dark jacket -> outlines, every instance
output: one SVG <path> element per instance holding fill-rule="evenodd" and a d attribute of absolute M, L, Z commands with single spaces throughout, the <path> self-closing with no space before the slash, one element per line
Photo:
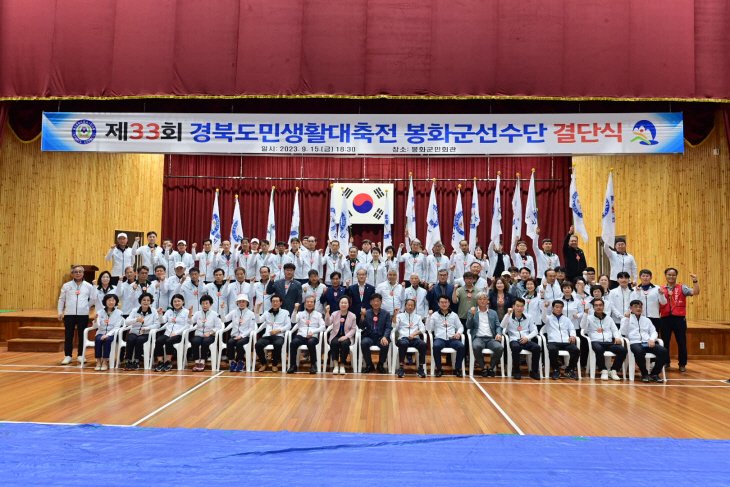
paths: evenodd
<path fill-rule="evenodd" d="M 285 278 L 274 282 L 269 282 L 267 286 L 267 293 L 271 295 L 278 295 L 282 300 L 282 308 L 287 310 L 290 315 L 293 315 L 296 302 L 302 304 L 302 284 L 293 279 L 289 284 L 289 290 L 286 289 L 286 283 Z"/>
<path fill-rule="evenodd" d="M 429 309 L 435 312 L 439 312 L 438 300 L 442 294 L 441 290 L 441 286 L 438 282 L 434 284 L 432 289 L 428 291 L 427 295 L 427 299 L 429 304 Z M 446 283 L 445 287 L 446 291 L 446 295 L 451 303 L 450 309 L 454 312 L 458 312 L 458 305 L 452 302 L 452 298 L 454 289 L 454 285 Z"/>
<path fill-rule="evenodd" d="M 496 291 L 490 289 L 488 296 L 489 298 L 490 308 L 495 311 L 498 307 L 498 296 Z M 512 308 L 514 304 L 515 296 L 509 292 L 505 290 L 504 301 L 504 307 L 505 311 L 510 308 Z"/>
<path fill-rule="evenodd" d="M 356 316 L 358 324 L 360 326 L 361 312 L 362 308 L 368 310 L 371 308 L 370 301 L 372 296 L 375 292 L 374 286 L 366 283 L 364 287 L 364 292 L 362 297 L 360 296 L 358 284 L 351 285 L 346 291 L 351 299 L 351 304 L 350 309 Z"/>
<path fill-rule="evenodd" d="M 470 334 L 472 340 L 476 339 L 479 326 L 479 317 L 480 311 L 478 308 L 473 315 L 470 310 L 466 323 L 466 327 Z M 503 331 L 496 312 L 495 310 L 489 309 L 487 311 L 490 326 L 493 338 L 503 333 Z"/>
<path fill-rule="evenodd" d="M 390 338 L 392 330 L 392 317 L 389 312 L 381 308 L 378 315 L 377 328 L 374 319 L 374 314 L 372 309 L 367 310 L 364 321 L 360 325 L 362 332 L 361 337 L 370 337 L 378 340 L 384 336 Z"/>
<path fill-rule="evenodd" d="M 566 276 L 568 281 L 572 282 L 577 277 L 582 277 L 583 273 L 587 266 L 586 259 L 583 250 L 579 248 L 574 249 L 569 246 L 569 241 L 572 234 L 567 234 L 563 244 L 563 254 L 564 264 L 566 268 Z"/>

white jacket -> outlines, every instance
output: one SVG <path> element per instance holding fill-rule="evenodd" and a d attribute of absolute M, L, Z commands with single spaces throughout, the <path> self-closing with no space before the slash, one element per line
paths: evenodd
<path fill-rule="evenodd" d="M 396 339 L 403 338 L 407 338 L 415 332 L 420 331 L 425 334 L 426 328 L 423 319 L 424 316 L 416 312 L 410 314 L 406 312 L 400 312 L 396 318 L 396 322 L 393 327 L 396 332 Z M 419 337 L 423 340 L 423 336 Z"/>
<path fill-rule="evenodd" d="M 554 269 L 560 265 L 560 260 L 558 255 L 554 253 L 548 255 L 538 247 L 538 239 L 533 239 L 532 243 L 533 245 L 533 251 L 536 257 L 537 263 L 537 273 L 536 277 L 540 279 L 544 279 L 544 274 L 547 269 L 550 268 Z"/>
<path fill-rule="evenodd" d="M 230 276 L 233 281 L 235 278 L 235 270 L 238 266 L 238 256 L 236 251 L 233 250 L 227 255 L 222 251 L 217 255 L 216 268 L 221 268 L 224 272 L 224 279 Z"/>
<path fill-rule="evenodd" d="M 622 338 L 618 328 L 609 315 L 604 313 L 604 317 L 602 320 L 594 314 L 592 315 L 584 314 L 581 320 L 581 329 L 585 330 L 592 342 L 599 342 L 603 343 L 612 342 L 616 339 Z"/>
<path fill-rule="evenodd" d="M 286 309 L 280 308 L 277 314 L 275 315 L 271 312 L 272 310 L 267 311 L 262 317 L 263 322 L 262 327 L 265 331 L 263 337 L 271 336 L 271 331 L 278 329 L 282 331 L 277 336 L 285 337 L 285 332 L 291 329 L 290 315 Z"/>
<path fill-rule="evenodd" d="M 387 273 L 388 269 L 386 265 L 382 260 L 377 263 L 372 261 L 364 265 L 364 267 L 368 273 L 366 282 L 372 286 L 376 287 L 383 282 L 387 281 Z"/>
<path fill-rule="evenodd" d="M 382 303 L 382 309 L 386 310 L 392 315 L 396 308 L 402 310 L 404 309 L 403 302 L 404 290 L 401 284 L 397 283 L 393 286 L 387 281 L 376 287 L 376 292 L 380 294 L 383 298 Z"/>
<path fill-rule="evenodd" d="M 106 310 L 102 309 L 97 312 L 97 314 L 94 326 L 97 330 L 96 335 L 110 335 L 112 334 L 124 325 L 124 319 L 120 310 L 115 308 L 111 314 L 107 314 Z M 83 340 L 83 336 L 79 338 Z"/>
<path fill-rule="evenodd" d="M 319 334 L 326 330 L 325 322 L 322 314 L 315 310 L 311 313 L 305 310 L 295 313 L 291 318 L 291 323 L 297 327 L 297 335 L 304 337 L 307 337 L 310 332 L 314 338 L 319 338 Z"/>
<path fill-rule="evenodd" d="M 660 305 L 663 305 L 667 303 L 667 299 L 660 287 L 652 284 L 652 287 L 645 291 L 643 289 L 640 285 L 635 287 L 631 295 L 633 301 L 637 299 L 643 302 L 642 316 L 645 316 L 649 318 L 660 318 Z"/>
<path fill-rule="evenodd" d="M 215 279 L 213 274 L 217 266 L 218 256 L 213 249 L 209 252 L 200 252 L 195 255 L 195 259 L 198 263 L 198 268 L 200 271 L 200 279 L 207 283 L 211 282 Z"/>
<path fill-rule="evenodd" d="M 435 255 L 430 255 L 426 257 L 427 275 L 425 279 L 426 283 L 435 284 L 438 282 L 438 272 L 443 269 L 447 271 L 451 275 L 450 269 L 451 261 L 449 258 L 444 255 L 437 256 Z"/>
<path fill-rule="evenodd" d="M 232 329 L 231 327 L 230 337 L 233 338 L 240 336 L 245 337 L 249 337 L 252 332 L 254 332 L 257 326 L 256 321 L 256 315 L 247 307 L 242 310 L 237 307 L 232 311 L 231 311 L 226 315 L 225 320 L 227 323 L 231 323 Z"/>
<path fill-rule="evenodd" d="M 160 323 L 165 325 L 165 335 L 169 336 L 173 334 L 178 335 L 182 334 L 188 327 L 189 310 L 185 308 L 181 308 L 178 312 L 173 309 L 168 309 L 160 319 Z"/>
<path fill-rule="evenodd" d="M 193 255 L 187 252 L 181 254 L 177 251 L 173 251 L 167 256 L 168 262 L 168 273 L 174 273 L 174 267 L 176 263 L 181 262 L 185 265 L 185 274 L 187 274 L 192 267 L 195 267 L 195 259 Z"/>
<path fill-rule="evenodd" d="M 124 269 L 130 266 L 134 266 L 135 260 L 135 253 L 138 246 L 138 242 L 134 242 L 133 247 L 127 246 L 124 250 L 118 245 L 110 249 L 105 258 L 106 261 L 113 261 L 112 271 L 111 272 L 112 276 L 117 277 L 124 276 Z"/>
<path fill-rule="evenodd" d="M 504 334 L 507 335 L 509 342 L 514 341 L 518 341 L 525 336 L 529 341 L 537 335 L 536 321 L 529 315 L 523 313 L 523 319 L 519 320 L 515 318 L 513 313 L 506 313 L 503 318 L 501 325 Z"/>
<path fill-rule="evenodd" d="M 144 245 L 135 250 L 135 255 L 142 255 L 142 265 L 149 267 L 150 275 L 154 275 L 154 270 L 157 265 L 164 265 L 167 270 L 166 260 L 163 256 L 163 251 L 161 246 L 157 245 L 153 248 L 148 245 Z"/>
<path fill-rule="evenodd" d="M 511 255 L 512 261 L 516 267 L 520 268 L 525 267 L 529 269 L 532 277 L 537 277 L 536 272 L 535 263 L 533 257 L 529 255 L 525 254 L 524 258 L 517 252 L 513 251 Z"/>
<path fill-rule="evenodd" d="M 263 258 L 263 265 L 269 266 L 270 270 L 270 278 L 275 281 L 284 278 L 284 271 L 283 267 L 288 263 L 293 263 L 296 267 L 296 263 L 291 253 L 285 253 L 283 254 L 269 254 Z"/>
<path fill-rule="evenodd" d="M 651 320 L 644 316 L 640 316 L 638 321 L 636 315 L 632 314 L 628 317 L 622 318 L 620 333 L 629 339 L 630 344 L 635 344 L 646 343 L 650 340 L 657 341 L 658 334 Z"/>
<path fill-rule="evenodd" d="M 260 281 L 260 276 L 259 272 L 261 260 L 259 254 L 250 251 L 246 253 L 238 250 L 238 266 L 244 268 L 246 272 L 246 279 Z"/>
<path fill-rule="evenodd" d="M 195 313 L 192 317 L 188 319 L 188 323 L 195 326 L 195 336 L 199 336 L 201 337 L 206 334 L 209 334 L 223 329 L 223 325 L 217 312 L 211 307 L 208 312 L 201 310 Z"/>
<path fill-rule="evenodd" d="M 416 290 L 411 286 L 404 289 L 404 304 L 407 299 L 414 299 L 416 303 L 416 307 L 415 312 L 419 314 L 423 318 L 428 316 L 429 304 L 427 298 L 427 290 L 419 286 Z"/>
<path fill-rule="evenodd" d="M 225 316 L 228 308 L 229 292 L 229 282 L 223 280 L 223 284 L 219 286 L 214 282 L 206 285 L 206 293 L 213 298 L 213 303 L 210 309 L 222 316 Z"/>
<path fill-rule="evenodd" d="M 148 290 L 154 299 L 152 307 L 156 309 L 161 308 L 165 311 L 171 305 L 170 301 L 172 296 L 170 288 L 171 284 L 174 290 L 176 284 L 169 278 L 167 278 L 163 281 L 158 280 L 152 282 Z"/>
<path fill-rule="evenodd" d="M 444 316 L 440 310 L 431 314 L 427 322 L 427 329 L 433 334 L 434 340 L 437 339 L 450 340 L 456 333 L 463 334 L 463 326 L 459 318 L 457 313 L 449 310 L 448 315 Z"/>
<path fill-rule="evenodd" d="M 250 307 L 253 300 L 251 296 L 253 285 L 245 281 L 242 283 L 236 280 L 228 281 L 227 306 L 227 312 L 238 308 L 237 303 L 238 294 L 242 294 L 248 297 Z M 223 312 L 220 316 L 224 316 Z"/>
<path fill-rule="evenodd" d="M 58 315 L 63 315 L 65 310 L 65 314 L 70 316 L 75 315 L 89 315 L 90 307 L 95 303 L 97 295 L 94 287 L 89 283 L 85 281 L 78 285 L 73 280 L 64 284 L 61 289 L 58 302 Z"/>
<path fill-rule="evenodd" d="M 117 297 L 121 299 L 118 293 L 117 287 L 110 285 L 108 289 L 105 291 L 99 288 L 98 286 L 94 288 L 96 292 L 96 299 L 94 303 L 96 310 L 99 310 L 103 308 L 103 300 L 104 296 L 108 294 L 112 294 L 117 295 Z M 119 308 L 119 302 L 117 306 Z"/>
<path fill-rule="evenodd" d="M 417 274 L 421 280 L 425 280 L 428 276 L 426 261 L 427 255 L 420 253 L 414 256 L 411 252 L 402 255 L 398 258 L 398 262 L 405 262 L 404 279 L 410 279 L 411 274 Z"/>
<path fill-rule="evenodd" d="M 272 296 L 266 292 L 266 288 L 271 280 L 270 280 L 265 283 L 259 282 L 254 282 L 251 292 L 252 301 L 250 304 L 251 309 L 256 313 L 262 315 L 271 309 L 271 300 Z M 262 303 L 261 309 L 259 309 L 259 303 Z"/>
<path fill-rule="evenodd" d="M 633 255 L 627 253 L 621 254 L 612 250 L 607 243 L 604 243 L 604 250 L 610 262 L 610 280 L 617 281 L 617 274 L 620 272 L 627 272 L 630 276 L 631 282 L 637 282 L 639 278 L 637 264 Z"/>
<path fill-rule="evenodd" d="M 469 253 L 464 254 L 462 251 L 458 251 L 452 254 L 450 259 L 449 270 L 451 265 L 455 266 L 454 270 L 451 274 L 453 279 L 461 279 L 464 273 L 469 270 L 470 265 L 475 261 L 475 257 Z M 429 278 L 431 277 L 429 273 Z"/>
<path fill-rule="evenodd" d="M 325 293 L 327 288 L 324 284 L 318 284 L 314 289 L 310 283 L 302 284 L 302 300 L 303 304 L 307 297 L 312 296 L 315 298 L 315 310 L 320 313 L 324 313 L 324 305 L 320 302 L 321 296 Z"/>
<path fill-rule="evenodd" d="M 342 269 L 344 264 L 345 258 L 342 253 L 338 253 L 336 256 L 331 253 L 327 253 L 323 259 L 325 270 L 324 282 L 329 286 L 331 283 L 330 275 L 336 271 L 342 273 Z M 344 285 L 344 278 L 342 282 Z"/>
<path fill-rule="evenodd" d="M 612 314 L 612 318 L 617 325 L 621 323 L 621 321 L 627 312 L 630 312 L 629 302 L 633 299 L 631 296 L 633 292 L 631 288 L 627 287 L 624 291 L 620 286 L 611 290 L 606 297 L 611 304 Z"/>
<path fill-rule="evenodd" d="M 132 312 L 125 321 L 125 325 L 130 328 L 129 333 L 131 334 L 142 335 L 141 329 L 145 329 L 145 334 L 151 330 L 160 328 L 159 314 L 154 310 L 154 305 L 150 307 L 150 312 L 145 315 L 141 314 L 141 307 Z M 136 322 L 140 317 L 144 319 L 144 323 Z"/>
<path fill-rule="evenodd" d="M 552 315 L 548 316 L 544 307 L 542 319 L 545 323 L 547 337 L 549 342 L 558 343 L 569 343 L 569 337 L 575 337 L 576 335 L 575 327 L 570 319 L 563 315 L 559 317 Z"/>

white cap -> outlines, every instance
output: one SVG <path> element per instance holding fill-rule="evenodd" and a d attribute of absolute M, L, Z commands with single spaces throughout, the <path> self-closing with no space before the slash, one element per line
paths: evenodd
<path fill-rule="evenodd" d="M 501 275 L 502 276 L 511 276 L 511 273 L 507 271 L 503 271 Z"/>
<path fill-rule="evenodd" d="M 183 244 L 187 245 L 186 241 L 184 240 L 179 240 L 177 243 L 178 245 L 182 243 Z"/>
<path fill-rule="evenodd" d="M 249 302 L 249 298 L 247 295 L 243 294 L 239 294 L 237 297 L 236 302 L 240 301 L 244 301 Z"/>
<path fill-rule="evenodd" d="M 250 242 L 252 243 L 257 242 L 255 243 L 260 243 L 259 239 L 255 238 L 252 238 Z"/>
<path fill-rule="evenodd" d="M 181 267 L 184 268 L 186 267 L 184 263 L 182 262 L 177 262 L 174 267 L 176 269 Z"/>
<path fill-rule="evenodd" d="M 119 233 L 117 237 L 118 238 L 122 237 L 127 238 L 127 234 L 122 232 L 123 233 Z"/>
<path fill-rule="evenodd" d="M 419 239 L 415 238 L 411 240 L 411 243 L 416 243 L 421 244 L 421 241 Z"/>

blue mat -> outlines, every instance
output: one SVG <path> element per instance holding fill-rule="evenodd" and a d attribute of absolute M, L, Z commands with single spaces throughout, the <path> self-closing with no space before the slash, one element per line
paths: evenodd
<path fill-rule="evenodd" d="M 268 486 L 317 485 L 359 486 L 364 484 L 409 486 L 442 485 L 506 485 L 563 487 L 572 486 L 602 486 L 623 487 L 628 485 L 709 487 L 730 485 L 730 440 L 681 440 L 662 438 L 583 438 L 503 435 L 489 436 L 455 436 L 264 432 L 169 428 L 130 428 L 93 425 L 70 426 L 0 423 L 0 484 L 4 486 L 55 485 L 152 486 L 235 485 L 266 482 Z"/>

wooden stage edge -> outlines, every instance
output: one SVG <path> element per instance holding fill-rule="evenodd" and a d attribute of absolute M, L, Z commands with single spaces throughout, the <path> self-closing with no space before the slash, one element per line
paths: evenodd
<path fill-rule="evenodd" d="M 730 321 L 689 321 L 688 327 L 689 360 L 707 359 L 712 360 L 730 360 Z M 20 337 L 20 327 L 63 327 L 62 323 L 58 321 L 55 309 L 28 309 L 4 313 L 0 313 L 0 343 L 5 344 L 9 340 Z M 670 352 L 675 357 L 677 353 L 676 341 L 673 340 Z M 94 318 L 92 314 L 90 321 Z"/>

